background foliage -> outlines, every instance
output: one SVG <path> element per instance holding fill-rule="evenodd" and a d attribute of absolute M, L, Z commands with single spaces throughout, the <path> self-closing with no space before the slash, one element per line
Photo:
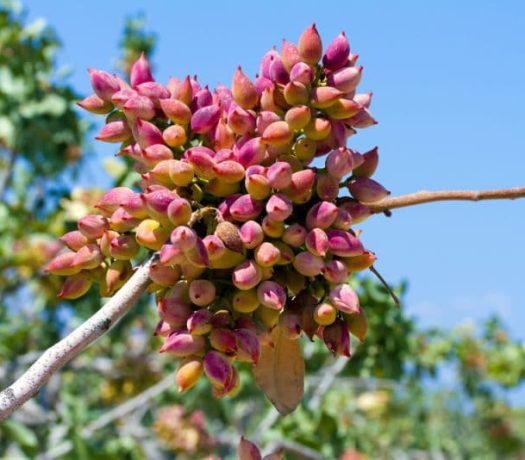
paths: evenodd
<path fill-rule="evenodd" d="M 369 316 L 370 332 L 365 344 L 353 343 L 352 361 L 333 360 L 320 345 L 303 341 L 308 364 L 307 391 L 303 404 L 294 414 L 281 419 L 250 379 L 248 369 L 243 370 L 241 391 L 235 398 L 214 401 L 204 380 L 187 395 L 177 395 L 170 358 L 156 354 L 157 342 L 152 336 L 157 314 L 146 298 L 111 332 L 52 379 L 43 391 L 0 427 L 0 452 L 4 458 L 77 458 L 81 459 L 204 458 L 210 455 L 233 458 L 240 433 L 261 444 L 265 451 L 284 446 L 288 458 L 480 458 L 525 458 L 525 411 L 507 404 L 507 391 L 518 386 L 525 377 L 525 347 L 508 336 L 502 323 L 496 317 L 477 329 L 461 327 L 451 331 L 421 329 L 393 304 L 386 290 L 366 277 L 357 286 Z M 7 3 L 0 5 L 0 261 L 0 385 L 5 386 L 20 374 L 40 353 L 95 310 L 100 305 L 97 291 L 75 302 L 57 301 L 58 280 L 42 276 L 41 267 L 57 252 L 56 236 L 73 227 L 74 220 L 87 213 L 101 191 L 74 188 L 74 180 L 90 152 L 86 138 L 90 124 L 80 117 L 73 104 L 81 97 L 67 84 L 67 76 L 56 66 L 55 55 L 60 46 L 56 33 L 39 20 L 29 25 L 17 7 Z M 156 37 L 144 29 L 145 19 L 141 15 L 125 20 L 118 67 L 126 72 L 142 49 L 152 57 Z M 135 178 L 113 162 L 110 170 L 116 184 L 131 184 Z M 401 298 L 406 286 L 397 287 Z"/>

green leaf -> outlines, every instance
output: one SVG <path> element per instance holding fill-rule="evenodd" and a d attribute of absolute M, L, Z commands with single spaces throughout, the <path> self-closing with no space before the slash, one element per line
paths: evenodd
<path fill-rule="evenodd" d="M 38 446 L 38 440 L 34 432 L 21 423 L 13 420 L 8 420 L 3 423 L 2 427 L 9 437 L 12 439 L 22 447 L 25 448 L 34 448 Z"/>

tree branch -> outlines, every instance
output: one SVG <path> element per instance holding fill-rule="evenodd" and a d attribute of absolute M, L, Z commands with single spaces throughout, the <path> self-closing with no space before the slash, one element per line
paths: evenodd
<path fill-rule="evenodd" d="M 54 373 L 117 323 L 132 307 L 137 301 L 149 283 L 149 269 L 154 257 L 152 257 L 142 265 L 119 291 L 102 307 L 92 316 L 63 339 L 45 351 L 39 359 L 17 380 L 10 386 L 0 393 L 0 420 L 3 420 L 25 402 L 36 394 Z"/>
<path fill-rule="evenodd" d="M 506 189 L 487 190 L 475 191 L 464 190 L 448 191 L 423 191 L 391 198 L 386 198 L 378 202 L 367 205 L 374 213 L 384 212 L 393 209 L 431 202 L 440 201 L 474 201 L 489 200 L 525 198 L 525 186 Z"/>

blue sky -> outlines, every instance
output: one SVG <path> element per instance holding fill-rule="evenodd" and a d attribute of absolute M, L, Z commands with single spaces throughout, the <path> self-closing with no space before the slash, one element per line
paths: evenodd
<path fill-rule="evenodd" d="M 503 188 L 525 184 L 525 48 L 525 2 L 453 1 L 427 2 L 410 1 L 326 2 L 311 1 L 219 2 L 116 1 L 65 2 L 57 0 L 34 0 L 25 2 L 31 18 L 45 17 L 57 30 L 65 46 L 59 60 L 72 66 L 71 82 L 81 91 L 89 93 L 86 67 L 113 69 L 124 16 L 140 11 L 147 13 L 149 28 L 157 33 L 159 38 L 155 58 L 157 79 L 165 83 L 169 75 L 181 77 L 188 73 L 198 73 L 200 81 L 215 85 L 220 82 L 228 84 L 238 63 L 249 75 L 255 75 L 261 55 L 274 44 L 279 46 L 283 37 L 295 41 L 306 26 L 315 21 L 326 44 L 343 29 L 365 68 L 361 89 L 374 92 L 372 110 L 380 124 L 359 133 L 348 145 L 364 151 L 377 144 L 380 149 L 380 166 L 376 177 L 396 195 L 422 190 Z M 525 339 L 525 302 L 523 292 L 525 284 L 525 201 L 462 203 L 440 203 L 399 210 L 390 218 L 378 216 L 362 224 L 364 243 L 379 255 L 378 268 L 391 283 L 409 279 L 408 311 L 418 317 L 422 325 L 450 327 L 466 320 L 478 321 L 497 311 L 516 337 Z M 92 183 L 99 175 L 94 167 L 87 169 L 83 182 Z M 109 154 L 111 149 L 98 150 Z"/>

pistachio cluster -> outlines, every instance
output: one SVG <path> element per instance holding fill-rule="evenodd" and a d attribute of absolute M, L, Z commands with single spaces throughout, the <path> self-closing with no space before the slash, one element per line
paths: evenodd
<path fill-rule="evenodd" d="M 347 137 L 376 122 L 368 110 L 372 94 L 355 92 L 363 71 L 343 32 L 323 51 L 320 37 L 314 24 L 305 30 L 296 45 L 284 40 L 280 54 L 274 48 L 263 56 L 258 75 L 253 83 L 239 67 L 234 74 L 231 89 L 221 85 L 212 91 L 198 83 L 197 78 L 171 79 L 165 87 L 154 80 L 144 55 L 131 67 L 129 83 L 104 71 L 90 70 L 94 93 L 78 104 L 88 111 L 106 115 L 106 123 L 96 139 L 121 144 L 120 153 L 133 159 L 135 170 L 141 173 L 140 191 L 120 186 L 107 192 L 97 204 L 97 212 L 79 220 L 77 229 L 60 238 L 68 249 L 50 262 L 46 271 L 68 277 L 59 296 L 69 300 L 84 295 L 96 281 L 103 296 L 110 296 L 132 275 L 132 262 L 142 247 L 160 254 L 151 267 L 151 292 L 155 292 L 160 320 L 156 333 L 164 341 L 160 350 L 182 359 L 176 382 L 181 390 L 187 390 L 205 373 L 217 398 L 234 392 L 239 382 L 234 360 L 257 364 L 261 344 L 270 341 L 269 331 L 278 324 L 289 339 L 318 336 L 332 353 L 350 356 L 349 331 L 363 339 L 367 322 L 355 291 L 345 282 L 352 273 L 369 268 L 376 256 L 364 248 L 353 226 L 370 215 L 367 204 L 383 199 L 389 192 L 371 178 L 378 163 L 377 148 L 362 154 L 346 147 Z M 338 197 L 342 187 L 348 188 L 351 196 Z"/>

